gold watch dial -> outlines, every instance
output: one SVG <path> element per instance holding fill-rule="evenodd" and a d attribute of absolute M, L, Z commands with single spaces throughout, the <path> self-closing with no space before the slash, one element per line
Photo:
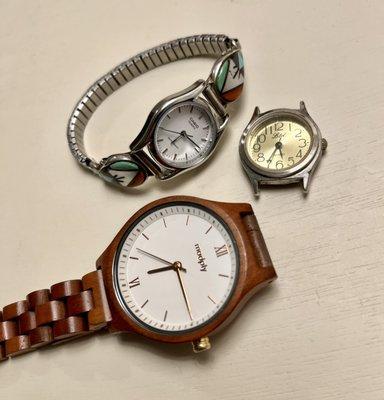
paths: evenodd
<path fill-rule="evenodd" d="M 309 153 L 313 142 L 313 137 L 311 129 L 304 124 L 293 118 L 275 118 L 267 120 L 264 124 L 258 126 L 248 134 L 246 142 L 246 150 L 249 160 L 259 168 L 269 171 L 288 170 L 301 163 Z"/>

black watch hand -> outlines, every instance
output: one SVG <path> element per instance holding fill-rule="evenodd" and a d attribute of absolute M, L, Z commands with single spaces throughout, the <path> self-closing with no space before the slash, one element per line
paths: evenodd
<path fill-rule="evenodd" d="M 271 163 L 274 156 L 277 150 L 276 146 L 275 148 L 270 156 L 267 160 L 267 162 Z"/>
<path fill-rule="evenodd" d="M 195 146 L 199 149 L 200 149 L 200 146 L 192 139 L 191 138 L 192 135 L 187 135 L 185 131 L 182 132 L 184 138 L 185 137 L 187 139 Z"/>
<path fill-rule="evenodd" d="M 179 132 L 171 130 L 161 127 L 158 128 L 168 132 L 174 133 L 180 135 L 184 134 L 183 133 L 183 131 L 181 132 Z"/>
<path fill-rule="evenodd" d="M 175 266 L 173 265 L 168 266 L 154 269 L 147 271 L 148 274 L 153 274 L 165 271 L 171 270 L 175 270 Z M 184 272 L 186 272 L 186 269 L 184 267 L 180 267 L 179 269 Z"/>

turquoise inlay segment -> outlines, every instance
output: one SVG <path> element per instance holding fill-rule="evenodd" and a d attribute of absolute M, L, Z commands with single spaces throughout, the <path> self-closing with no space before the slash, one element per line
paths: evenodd
<path fill-rule="evenodd" d="M 114 163 L 113 163 L 108 167 L 111 169 L 117 171 L 138 171 L 139 169 L 138 165 L 135 163 L 131 161 L 118 161 Z"/>
<path fill-rule="evenodd" d="M 223 88 L 227 75 L 229 66 L 229 62 L 227 59 L 221 66 L 217 75 L 216 81 L 216 85 L 219 92 L 221 92 Z"/>
<path fill-rule="evenodd" d="M 244 67 L 244 61 L 243 56 L 241 52 L 239 52 L 238 55 L 239 65 L 239 69 L 243 69 Z"/>

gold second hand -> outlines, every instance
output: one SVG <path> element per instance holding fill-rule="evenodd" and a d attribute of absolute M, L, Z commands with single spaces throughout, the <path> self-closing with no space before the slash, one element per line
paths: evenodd
<path fill-rule="evenodd" d="M 183 295 L 191 321 L 193 320 L 191 309 L 186 293 L 182 279 L 180 273 L 179 269 L 181 266 L 180 262 L 177 266 L 175 262 L 175 270 L 177 274 L 178 278 L 182 291 Z"/>

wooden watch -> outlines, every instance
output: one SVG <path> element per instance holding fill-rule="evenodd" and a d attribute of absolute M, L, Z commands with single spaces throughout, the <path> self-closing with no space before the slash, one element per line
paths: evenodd
<path fill-rule="evenodd" d="M 209 336 L 216 332 L 234 317 L 241 307 L 254 293 L 274 280 L 277 276 L 251 205 L 242 203 L 222 203 L 186 196 L 171 196 L 148 204 L 131 217 L 96 262 L 96 270 L 85 275 L 82 279 L 65 281 L 27 295 L 26 299 L 5 306 L 0 316 L 0 358 L 4 360 L 46 345 L 78 337 L 106 328 L 111 332 L 125 332 L 136 333 L 160 342 L 177 343 L 192 342 L 194 351 L 199 352 L 210 348 Z"/>

